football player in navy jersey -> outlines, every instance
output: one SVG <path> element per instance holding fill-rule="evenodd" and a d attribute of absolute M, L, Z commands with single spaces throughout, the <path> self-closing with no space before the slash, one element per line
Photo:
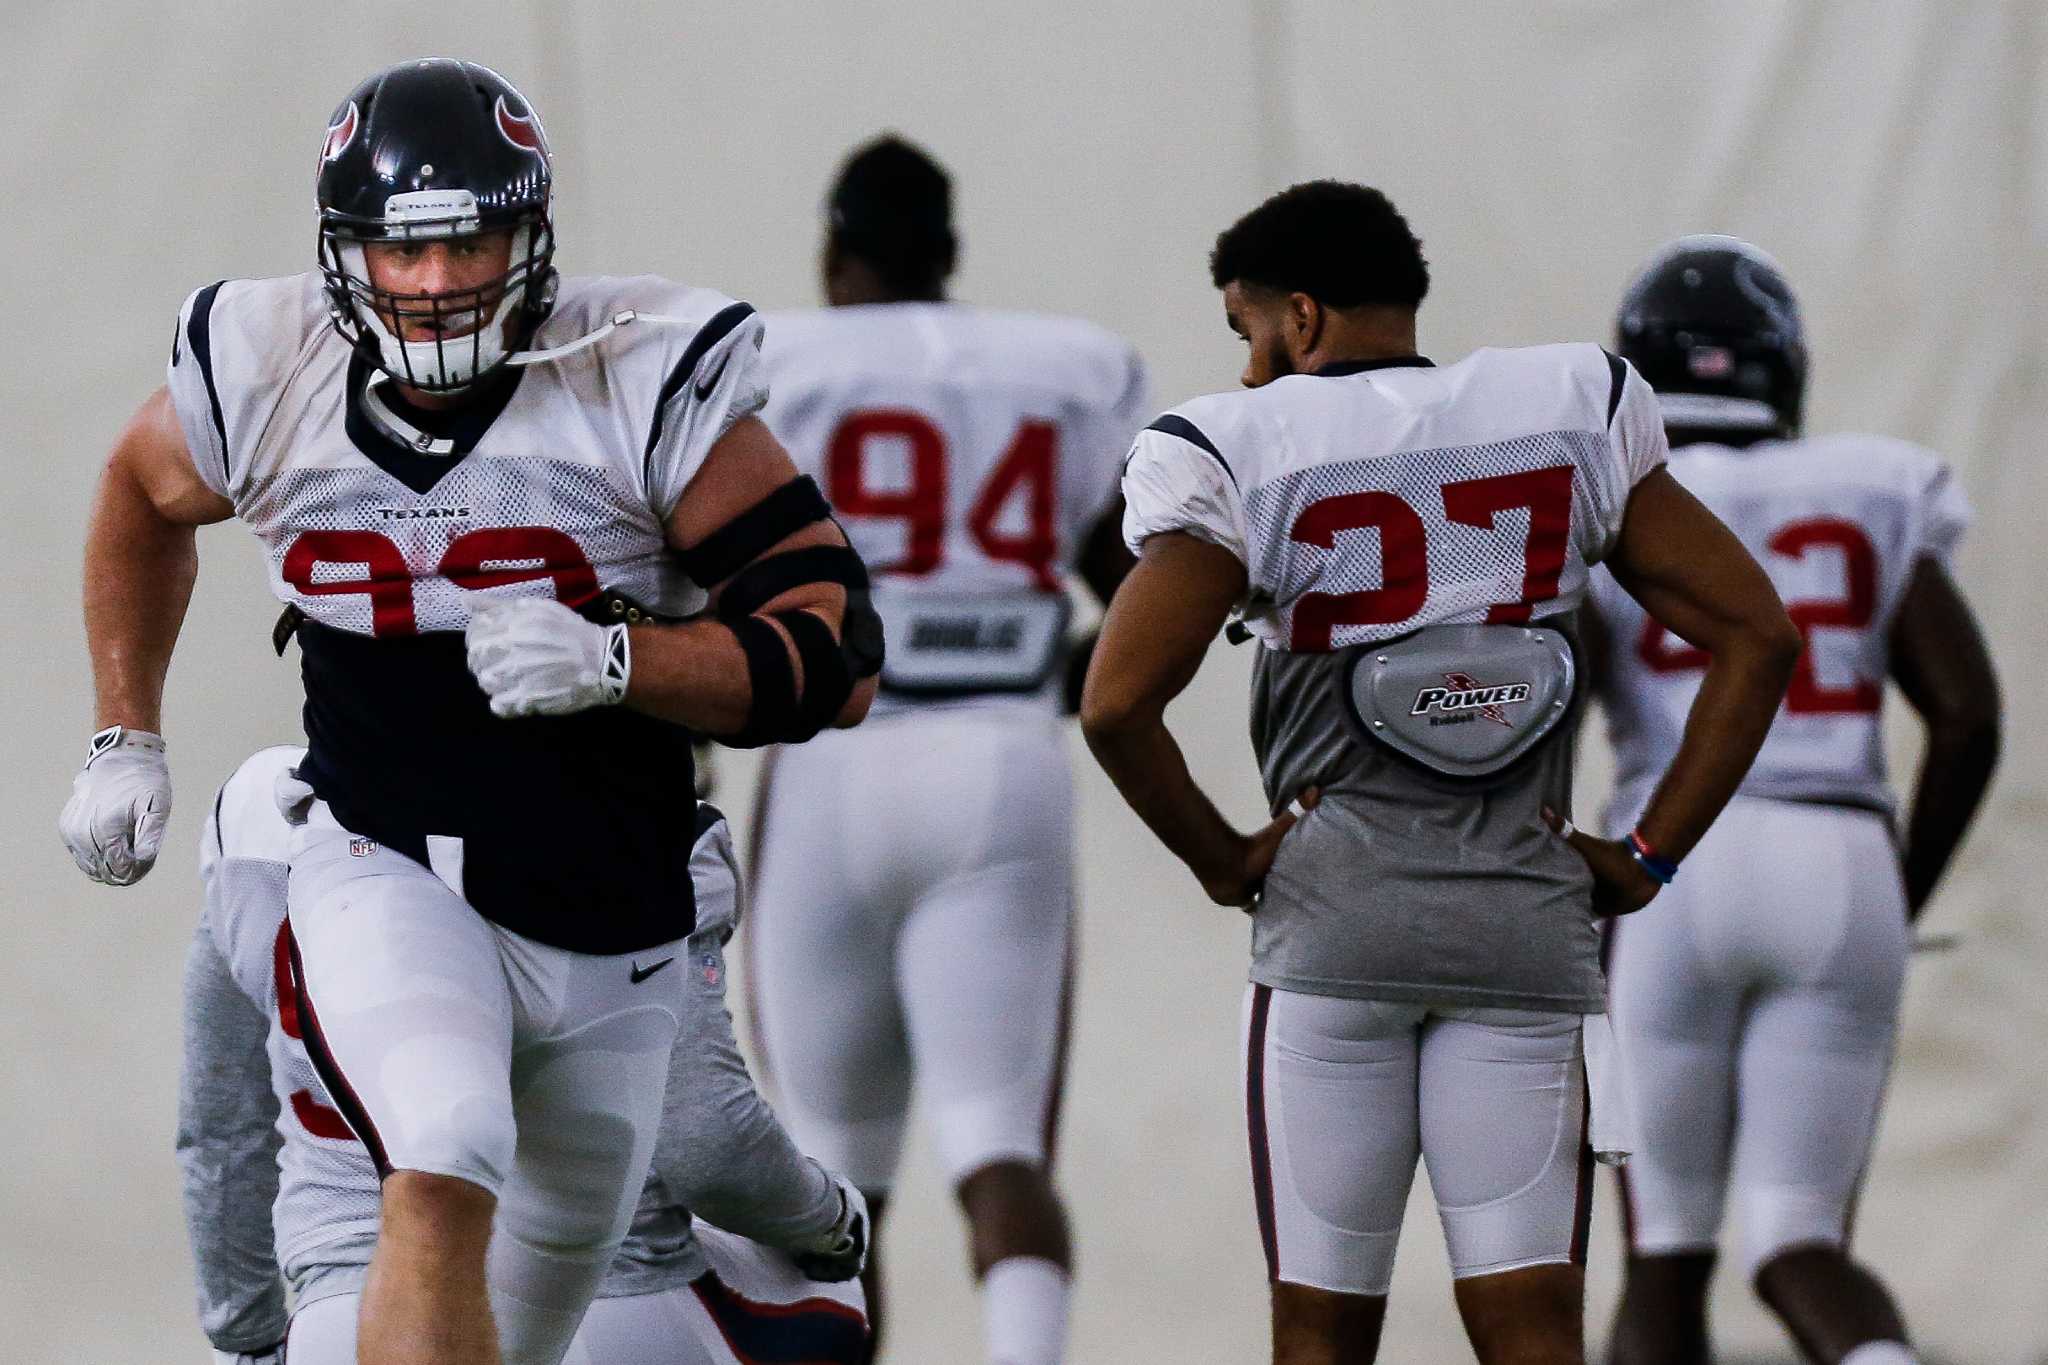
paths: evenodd
<path fill-rule="evenodd" d="M 196 291 L 181 310 L 166 384 L 144 402 L 104 467 L 88 535 L 84 598 L 100 725 L 59 826 L 82 871 L 112 885 L 133 883 L 155 862 L 172 798 L 160 717 L 163 682 L 196 573 L 195 527 L 237 515 L 259 536 L 302 651 L 309 753 L 278 794 L 289 815 L 292 979 L 309 1049 L 330 1094 L 384 1176 L 379 1244 L 363 1296 L 360 1360 L 468 1365 L 558 1361 L 629 1222 L 654 1138 L 684 972 L 670 968 L 691 930 L 692 730 L 741 746 L 796 741 L 864 715 L 881 651 L 861 563 L 762 421 L 761 323 L 745 303 L 657 278 L 564 278 L 554 270 L 549 144 L 530 104 L 494 71 L 456 60 L 426 58 L 373 73 L 342 100 L 321 144 L 319 269 L 282 279 L 224 281 Z"/>

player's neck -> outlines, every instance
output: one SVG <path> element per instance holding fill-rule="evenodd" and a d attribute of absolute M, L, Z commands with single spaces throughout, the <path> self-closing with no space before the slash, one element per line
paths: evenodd
<path fill-rule="evenodd" d="M 836 290 L 830 301 L 833 306 L 859 306 L 916 303 L 942 303 L 948 301 L 943 286 L 927 291 L 905 292 L 877 288 L 870 290 L 857 288 Z"/>
<path fill-rule="evenodd" d="M 843 260 L 828 276 L 826 288 L 828 305 L 836 307 L 907 303 L 934 303 L 947 301 L 944 279 L 933 280 L 926 288 L 906 290 L 890 286 L 875 269 L 860 260 Z"/>
<path fill-rule="evenodd" d="M 1364 307 L 1340 311 L 1328 309 L 1325 322 L 1314 347 L 1296 358 L 1298 370 L 1311 374 L 1328 365 L 1401 359 L 1418 354 L 1416 315 L 1411 311 L 1388 308 Z"/>
<path fill-rule="evenodd" d="M 403 383 L 393 378 L 383 381 L 383 391 L 387 399 L 395 399 L 395 406 L 402 416 L 408 412 L 437 413 L 457 411 L 487 403 L 518 378 L 518 371 L 508 368 L 491 373 L 461 389 L 453 391 L 426 391 Z"/>
<path fill-rule="evenodd" d="M 388 384 L 387 395 L 395 398 L 405 406 L 419 411 L 438 412 L 458 408 L 473 400 L 467 390 L 454 393 L 426 391 L 392 380 Z"/>

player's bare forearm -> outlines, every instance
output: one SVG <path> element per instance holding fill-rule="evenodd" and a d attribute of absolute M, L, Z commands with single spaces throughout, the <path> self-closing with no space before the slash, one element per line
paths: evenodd
<path fill-rule="evenodd" d="M 1124 514 L 1124 501 L 1120 493 L 1090 526 L 1075 562 L 1078 575 L 1102 604 L 1108 604 L 1136 561 L 1123 542 L 1121 527 Z M 1067 659 L 1063 690 L 1063 708 L 1069 714 L 1079 713 L 1082 693 L 1100 631 L 1091 632 L 1073 643 Z"/>
<path fill-rule="evenodd" d="M 119 725 L 156 732 L 161 730 L 161 698 L 169 664 L 197 574 L 196 526 L 231 515 L 231 507 L 200 484 L 190 467 L 167 395 L 160 389 L 138 412 L 105 465 L 94 500 L 86 538 L 84 572 L 84 617 L 94 677 L 96 726 Z"/>
<path fill-rule="evenodd" d="M 138 510 L 126 492 L 103 484 L 88 534 L 84 583 L 84 617 L 94 677 L 96 728 L 116 724 L 153 732 L 161 732 L 161 701 L 167 670 L 198 571 L 194 528 L 176 526 Z"/>
<path fill-rule="evenodd" d="M 1084 709 L 1084 731 L 1092 753 L 1135 813 L 1205 885 L 1228 878 L 1241 858 L 1242 835 L 1226 820 L 1192 778 L 1180 749 L 1161 719 L 1155 717 L 1121 724 L 1089 723 Z"/>
<path fill-rule="evenodd" d="M 1928 558 L 1917 565 L 1894 621 L 1889 641 L 1892 676 L 1927 726 L 1927 743 L 1912 800 L 1901 858 L 1910 917 L 1917 918 L 1960 844 L 1988 788 L 1997 763 L 2001 739 L 2002 704 L 1996 671 L 1973 613 L 1940 563 Z"/>
<path fill-rule="evenodd" d="M 1915 786 L 1901 861 L 1910 919 L 1917 919 L 1960 845 L 1991 782 L 1999 756 L 2000 732 L 1996 721 L 1967 727 L 1930 727 L 1923 761 Z"/>
<path fill-rule="evenodd" d="M 1213 899 L 1236 905 L 1254 892 L 1284 825 L 1248 837 L 1235 830 L 1193 780 L 1180 749 L 1163 722 L 1165 708 L 1193 680 L 1207 649 L 1245 587 L 1244 567 L 1231 553 L 1191 535 L 1172 533 L 1152 537 L 1111 601 L 1090 667 L 1081 704 L 1081 725 L 1092 752 L 1135 812 L 1193 872 Z"/>
<path fill-rule="evenodd" d="M 624 704 L 714 737 L 735 734 L 745 728 L 754 705 L 748 659 L 731 626 L 709 617 L 679 623 L 634 626 L 630 629 L 632 666 Z M 773 611 L 810 610 L 837 633 L 839 612 L 831 602 L 777 602 Z M 799 697 L 803 687 L 802 664 L 783 624 L 769 620 L 790 652 Z"/>
<path fill-rule="evenodd" d="M 1767 576 L 1734 535 L 1661 467 L 1641 481 L 1632 495 L 1618 543 L 1607 561 L 1618 582 L 1652 615 L 1675 634 L 1709 653 L 1711 660 L 1689 716 L 1683 740 L 1637 827 L 1645 841 L 1662 857 L 1678 860 L 1692 849 L 1739 786 L 1774 719 L 1803 644 Z"/>

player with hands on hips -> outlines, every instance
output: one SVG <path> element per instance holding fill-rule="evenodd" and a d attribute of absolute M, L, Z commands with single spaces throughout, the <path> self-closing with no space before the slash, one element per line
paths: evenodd
<path fill-rule="evenodd" d="M 760 319 L 746 303 L 658 278 L 564 276 L 555 268 L 551 151 L 539 117 L 518 89 L 485 67 L 434 57 L 376 71 L 341 100 L 318 145 L 318 269 L 277 279 L 227 280 L 193 291 L 180 310 L 166 380 L 121 434 L 100 481 L 86 543 L 86 621 L 102 735 L 62 822 L 66 842 L 89 875 L 125 883 L 145 872 L 170 804 L 159 745 L 163 683 L 196 575 L 195 527 L 239 516 L 258 537 L 300 651 L 309 750 L 295 772 L 307 790 L 289 856 L 295 978 L 312 1058 L 383 1175 L 376 1261 L 361 1298 L 362 1360 L 380 1365 L 556 1365 L 624 1232 L 655 1135 L 683 972 L 662 969 L 693 929 L 693 892 L 676 833 L 694 818 L 692 734 L 743 746 L 797 742 L 866 714 L 881 656 L 864 567 L 764 423 Z M 549 1062 L 513 1086 L 513 1056 Z"/>
<path fill-rule="evenodd" d="M 1399 1229 L 1418 1158 L 1428 1164 L 1467 1334 L 1481 1364 L 1582 1361 L 1583 1268 L 1594 1152 L 1619 1160 L 1631 1145 L 1610 1072 L 1598 923 L 1651 901 L 1742 779 L 1792 671 L 1800 639 L 1765 575 L 1732 534 L 1671 478 L 1654 395 L 1627 363 L 1590 343 L 1481 350 L 1441 369 L 1417 352 L 1417 315 L 1430 275 L 1409 225 L 1378 190 L 1326 181 L 1293 186 L 1221 234 L 1210 262 L 1228 326 L 1248 345 L 1243 392 L 1200 397 L 1165 413 L 1139 434 L 1124 468 L 1125 536 L 1138 561 L 1111 603 L 1082 697 L 1083 733 L 1120 792 L 1215 901 L 1239 905 L 1254 896 L 1251 984 L 1243 1007 L 1247 1118 L 1258 1223 L 1272 1289 L 1273 1357 L 1293 1365 L 1370 1361 L 1377 1353 Z M 1684 739 L 1626 844 L 1569 827 L 1571 736 L 1582 708 L 1584 667 L 1578 620 L 1592 564 L 1604 561 L 1634 596 L 1713 657 Z M 1255 834 L 1236 831 L 1194 781 L 1163 716 L 1231 617 L 1255 645 L 1251 727 L 1271 819 Z"/>

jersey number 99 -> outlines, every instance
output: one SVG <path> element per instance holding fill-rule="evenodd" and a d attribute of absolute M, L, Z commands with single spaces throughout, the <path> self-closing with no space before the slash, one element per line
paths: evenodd
<path fill-rule="evenodd" d="M 304 531 L 287 550 L 281 570 L 284 580 L 302 596 L 364 595 L 372 602 L 372 633 L 379 637 L 417 634 L 412 571 L 397 544 L 377 532 L 364 530 Z M 548 527 L 491 527 L 464 533 L 450 544 L 433 572 L 467 590 L 481 590 L 517 582 L 552 579 L 558 599 L 574 607 L 596 594 L 597 574 L 573 537 Z M 363 576 L 343 579 L 319 577 L 321 565 L 361 566 Z"/>

